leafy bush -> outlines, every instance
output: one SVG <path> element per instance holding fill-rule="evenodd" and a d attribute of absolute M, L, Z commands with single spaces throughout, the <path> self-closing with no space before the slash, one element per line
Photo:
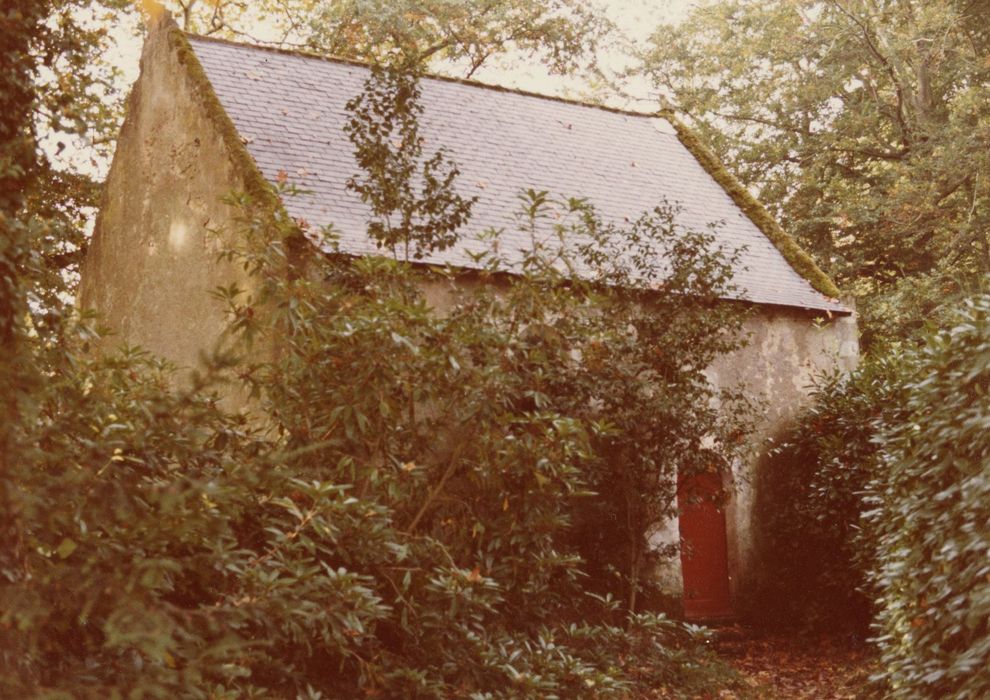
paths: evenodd
<path fill-rule="evenodd" d="M 188 390 L 175 389 L 167 366 L 135 351 L 102 360 L 86 358 L 79 345 L 47 358 L 45 389 L 31 418 L 18 426 L 25 449 L 5 478 L 5 531 L 17 535 L 2 562 L 4 696 L 107 694 L 200 697 L 306 697 L 310 688 L 332 697 L 368 693 L 382 697 L 602 697 L 660 685 L 687 694 L 710 681 L 701 640 L 680 624 L 649 615 L 627 617 L 613 600 L 590 597 L 578 551 L 568 539 L 574 508 L 592 498 L 588 487 L 607 457 L 595 449 L 623 435 L 585 402 L 597 364 L 575 363 L 573 351 L 594 341 L 600 357 L 630 350 L 626 316 L 589 312 L 591 290 L 525 278 L 498 291 L 450 292 L 459 301 L 442 316 L 430 312 L 420 285 L 451 280 L 386 259 L 344 260 L 329 256 L 300 277 L 266 275 L 268 298 L 250 307 L 231 291 L 235 325 L 258 341 L 282 334 L 278 358 L 253 365 L 216 358 L 218 376 L 234 370 L 256 390 L 267 421 L 225 412 L 210 375 Z M 263 250 L 282 267 L 285 247 L 275 240 Z M 665 427 L 641 418 L 657 436 Z"/>
<path fill-rule="evenodd" d="M 874 584 L 878 588 L 880 609 L 877 618 L 882 674 L 890 698 L 976 699 L 990 697 L 990 296 L 983 294 L 967 303 L 949 330 L 938 333 L 920 353 L 917 378 L 907 386 L 906 416 L 883 435 L 885 469 L 871 496 L 876 507 L 868 516 L 880 539 Z"/>
<path fill-rule="evenodd" d="M 885 286 L 858 304 L 860 316 L 861 346 L 871 354 L 881 354 L 890 346 L 909 345 L 913 347 L 922 344 L 926 337 L 949 325 L 960 302 L 979 291 L 979 279 L 959 274 L 957 260 L 945 259 L 930 272 L 903 278 Z"/>
<path fill-rule="evenodd" d="M 675 230 L 672 209 L 659 206 L 618 237 L 579 199 L 555 203 L 543 193 L 530 192 L 521 220 L 534 245 L 509 276 L 494 243 L 479 274 L 427 268 L 396 259 L 410 244 L 430 250 L 430 219 L 468 205 L 451 196 L 431 207 L 411 207 L 412 188 L 402 187 L 376 215 L 406 212 L 410 235 L 383 241 L 396 257 L 352 258 L 301 250 L 299 224 L 247 200 L 230 256 L 254 274 L 251 294 L 232 287 L 215 291 L 231 310 L 228 343 L 187 387 L 168 366 L 133 349 L 100 360 L 85 351 L 91 326 L 81 322 L 54 343 L 30 343 L 33 362 L 43 379 L 11 422 L 16 450 L 0 478 L 0 526 L 12 545 L 0 552 L 0 695 L 7 697 L 210 697 L 553 698 L 628 697 L 655 691 L 689 698 L 725 679 L 694 629 L 658 615 L 635 613 L 649 524 L 673 508 L 673 475 L 729 462 L 737 449 L 739 425 L 729 412 L 719 412 L 703 371 L 715 354 L 735 347 L 739 318 L 716 298 L 727 290 L 730 261 L 714 247 L 713 234 Z M 607 593 L 615 579 L 590 581 L 573 523 L 593 516 L 597 489 L 615 510 L 621 547 L 608 555 L 623 574 L 622 604 Z M 249 414 L 224 408 L 241 387 L 251 391 Z M 370 194 L 389 186 L 385 170 L 360 184 Z M 665 294 L 648 297 L 638 290 L 662 283 Z M 655 261 L 657 245 L 668 251 L 662 267 Z"/>
<path fill-rule="evenodd" d="M 764 469 L 760 471 L 757 490 L 758 544 L 762 575 L 751 616 L 765 625 L 798 627 L 810 631 L 849 631 L 866 635 L 873 612 L 873 595 L 868 586 L 868 574 L 874 563 L 875 540 L 870 532 L 863 530 L 864 494 L 869 483 L 881 473 L 880 447 L 874 436 L 903 413 L 903 387 L 912 363 L 897 353 L 866 358 L 861 366 L 849 375 L 835 373 L 818 378 L 810 408 L 791 429 L 779 439 Z"/>

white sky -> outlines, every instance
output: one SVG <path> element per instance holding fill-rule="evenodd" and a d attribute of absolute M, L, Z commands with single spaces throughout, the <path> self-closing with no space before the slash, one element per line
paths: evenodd
<path fill-rule="evenodd" d="M 596 0 L 596 2 L 629 40 L 636 43 L 645 42 L 656 26 L 662 22 L 678 21 L 693 7 L 702 3 L 698 0 Z M 522 60 L 510 69 L 503 69 L 496 66 L 485 66 L 474 75 L 477 80 L 540 92 L 548 92 L 558 94 L 562 91 L 580 90 L 580 86 L 559 76 L 548 76 L 541 66 L 535 63 L 527 66 Z M 124 80 L 129 85 L 137 78 L 141 46 L 141 39 L 132 35 L 133 27 L 121 27 L 116 36 L 118 47 L 112 57 L 124 73 Z M 625 56 L 621 45 L 611 50 L 607 49 L 600 58 L 607 63 L 620 64 Z M 256 33 L 262 37 L 265 31 L 261 30 Z"/>
<path fill-rule="evenodd" d="M 645 43 L 659 23 L 676 22 L 685 16 L 690 8 L 699 4 L 698 0 L 597 0 L 607 17 L 615 23 L 625 39 L 634 45 Z M 541 66 L 521 62 L 507 70 L 495 66 L 485 66 L 473 77 L 482 81 L 548 94 L 563 95 L 579 95 L 588 88 L 581 81 L 560 76 L 549 76 Z M 603 69 L 616 71 L 622 68 L 628 59 L 624 47 L 618 46 L 608 47 L 599 55 L 599 63 Z M 628 86 L 631 92 L 645 97 L 649 92 L 644 86 L 634 86 Z M 616 106 L 631 106 L 624 104 Z"/>
<path fill-rule="evenodd" d="M 609 18 L 614 22 L 626 40 L 635 44 L 645 42 L 657 25 L 663 22 L 676 22 L 705 0 L 595 0 Z M 486 65 L 473 76 L 476 80 L 553 95 L 579 97 L 589 95 L 589 86 L 580 79 L 549 75 L 540 63 L 521 57 L 513 57 L 510 66 Z M 143 38 L 138 35 L 134 26 L 120 26 L 113 34 L 118 46 L 107 56 L 122 72 L 120 94 L 126 95 L 139 73 L 139 62 Z M 638 99 L 630 100 L 611 94 L 603 95 L 605 101 L 614 106 L 651 110 L 657 107 L 650 98 L 650 90 L 645 81 L 632 81 L 624 86 L 626 91 Z M 76 168 L 87 171 L 95 170 L 103 177 L 110 164 L 92 160 L 92 152 L 80 143 L 72 143 L 61 159 L 73 162 Z M 629 59 L 620 40 L 614 47 L 606 47 L 598 58 L 599 63 L 607 72 L 620 70 Z"/>

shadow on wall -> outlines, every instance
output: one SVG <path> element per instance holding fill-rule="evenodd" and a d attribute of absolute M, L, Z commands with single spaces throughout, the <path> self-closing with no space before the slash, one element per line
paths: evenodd
<path fill-rule="evenodd" d="M 851 562 L 850 539 L 843 528 L 852 527 L 836 518 L 823 523 L 812 513 L 813 485 L 817 461 L 811 456 L 796 449 L 772 452 L 762 457 L 754 475 L 753 535 L 754 563 L 750 570 L 751 581 L 742 589 L 748 592 L 737 604 L 741 617 L 754 626 L 771 630 L 831 633 L 848 633 L 866 637 L 872 617 L 872 607 L 868 597 L 858 589 L 861 582 L 850 580 L 861 576 Z"/>

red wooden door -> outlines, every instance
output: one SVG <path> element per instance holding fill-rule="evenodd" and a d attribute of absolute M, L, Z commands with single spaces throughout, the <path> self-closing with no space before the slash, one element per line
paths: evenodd
<path fill-rule="evenodd" d="M 682 478 L 679 483 L 678 496 L 682 575 L 684 591 L 683 601 L 685 618 L 691 620 L 708 620 L 732 616 L 728 569 L 726 521 L 720 498 L 722 490 L 721 476 L 716 473 L 705 473 Z"/>

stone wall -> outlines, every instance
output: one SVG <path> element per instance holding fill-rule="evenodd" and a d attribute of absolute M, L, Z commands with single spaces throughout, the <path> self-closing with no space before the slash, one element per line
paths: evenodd
<path fill-rule="evenodd" d="M 229 228 L 236 211 L 222 199 L 245 188 L 227 137 L 195 91 L 202 88 L 192 79 L 170 36 L 171 20 L 165 16 L 149 33 L 142 56 L 140 77 L 132 90 L 94 234 L 82 271 L 79 298 L 81 308 L 97 310 L 115 335 L 104 341 L 104 345 L 136 344 L 183 367 L 195 367 L 202 352 L 213 348 L 225 324 L 223 305 L 208 294 L 218 286 L 236 283 L 248 290 L 250 281 L 236 266 L 216 261 L 222 246 L 219 232 Z"/>
<path fill-rule="evenodd" d="M 846 372 L 853 370 L 859 360 L 858 337 L 855 315 L 826 318 L 807 312 L 779 307 L 759 307 L 745 325 L 748 345 L 717 360 L 707 373 L 715 386 L 723 388 L 743 388 L 758 407 L 756 431 L 752 437 L 750 458 L 735 468 L 729 503 L 726 509 L 730 586 L 735 599 L 745 596 L 753 583 L 751 574 L 755 558 L 754 512 L 756 473 L 765 457 L 771 439 L 788 426 L 808 404 L 811 388 L 815 377 L 836 367 Z M 666 590 L 679 593 L 681 586 L 680 562 L 675 558 L 658 573 Z M 658 545 L 678 542 L 678 524 L 675 518 L 653 536 L 652 541 Z"/>

